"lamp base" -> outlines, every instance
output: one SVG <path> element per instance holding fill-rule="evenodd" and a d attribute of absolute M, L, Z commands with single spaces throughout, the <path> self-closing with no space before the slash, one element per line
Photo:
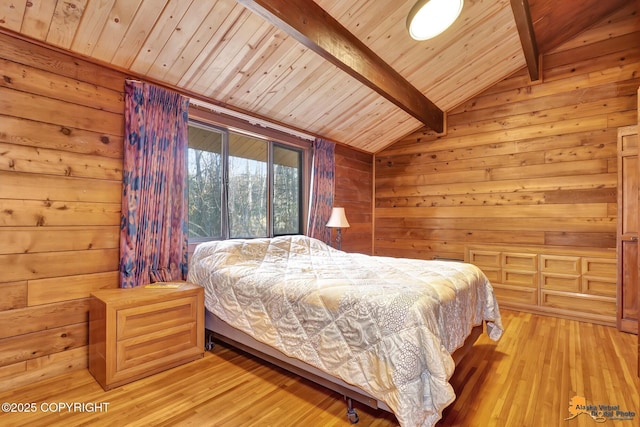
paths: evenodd
<path fill-rule="evenodd" d="M 336 245 L 338 250 L 341 250 L 341 228 L 337 228 Z"/>

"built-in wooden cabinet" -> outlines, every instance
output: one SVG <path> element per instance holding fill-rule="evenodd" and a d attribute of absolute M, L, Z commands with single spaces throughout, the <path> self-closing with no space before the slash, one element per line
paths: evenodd
<path fill-rule="evenodd" d="M 465 260 L 480 267 L 493 285 L 498 302 L 501 307 L 559 316 L 579 320 L 595 322 L 612 326 L 616 324 L 616 254 L 614 250 L 567 247 L 557 248 L 528 246 L 524 247 L 508 245 L 474 245 L 465 247 Z"/>
<path fill-rule="evenodd" d="M 638 223 L 639 219 L 638 200 L 638 187 L 640 172 L 640 167 L 638 159 L 638 131 L 637 126 L 628 126 L 618 129 L 618 213 L 617 236 L 618 268 L 618 301 L 617 324 L 619 329 L 627 332 L 638 333 L 638 310 L 639 306 L 638 271 Z"/>

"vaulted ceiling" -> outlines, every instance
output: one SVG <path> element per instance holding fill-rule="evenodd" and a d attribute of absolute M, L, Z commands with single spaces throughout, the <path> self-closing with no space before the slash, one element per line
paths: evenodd
<path fill-rule="evenodd" d="M 439 131 L 448 112 L 519 69 L 527 68 L 534 79 L 538 54 L 545 54 L 634 0 L 466 0 L 460 17 L 449 30 L 434 39 L 420 42 L 411 39 L 406 30 L 406 17 L 416 0 L 209 0 L 0 0 L 0 27 L 114 67 L 182 91 L 199 100 L 342 143 L 367 152 L 377 152 L 406 135 L 425 127 Z"/>

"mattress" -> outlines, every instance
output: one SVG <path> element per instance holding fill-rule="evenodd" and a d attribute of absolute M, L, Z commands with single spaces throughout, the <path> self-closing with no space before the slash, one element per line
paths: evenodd
<path fill-rule="evenodd" d="M 451 354 L 462 345 L 474 326 L 484 323 L 490 339 L 498 340 L 503 332 L 500 313 L 491 285 L 480 269 L 470 264 L 447 261 L 430 261 L 402 258 L 378 257 L 342 252 L 307 236 L 287 236 L 268 239 L 231 240 L 203 243 L 197 247 L 190 261 L 188 280 L 205 286 L 205 307 L 230 325 L 293 358 L 298 359 L 363 390 L 386 404 L 394 413 L 402 426 L 432 426 L 442 417 L 442 410 L 456 398 L 449 380 L 455 367 Z"/>

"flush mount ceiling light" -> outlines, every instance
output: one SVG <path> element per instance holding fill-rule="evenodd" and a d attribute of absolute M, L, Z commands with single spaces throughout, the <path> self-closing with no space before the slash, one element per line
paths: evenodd
<path fill-rule="evenodd" d="M 410 11 L 407 20 L 407 26 L 410 36 L 416 40 L 427 40 L 438 35 L 447 29 L 458 18 L 463 6 L 463 0 L 419 0 Z"/>

